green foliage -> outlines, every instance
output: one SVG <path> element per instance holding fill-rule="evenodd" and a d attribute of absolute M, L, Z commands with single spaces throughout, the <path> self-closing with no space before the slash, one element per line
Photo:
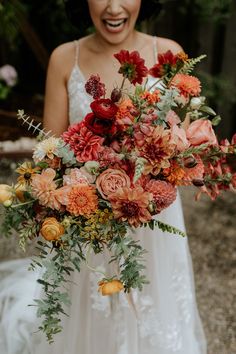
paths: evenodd
<path fill-rule="evenodd" d="M 227 20 L 230 16 L 232 12 L 233 4 L 233 0 L 212 0 L 208 1 L 204 0 L 178 0 L 179 4 L 178 9 L 181 13 L 187 15 L 190 8 L 196 17 L 203 21 L 208 22 L 223 22 Z"/>
<path fill-rule="evenodd" d="M 201 71 L 198 71 L 198 76 L 200 79 L 202 83 L 202 94 L 207 97 L 207 98 L 213 102 L 213 100 L 216 104 L 225 106 L 228 105 L 232 105 L 236 103 L 236 86 L 230 79 L 223 75 L 210 75 L 209 73 Z"/>
<path fill-rule="evenodd" d="M 141 273 L 145 269 L 144 262 L 144 256 L 146 251 L 140 246 L 139 241 L 134 241 L 130 236 L 121 237 L 118 233 L 113 239 L 109 246 L 109 250 L 110 249 L 114 255 L 111 260 L 112 262 L 116 262 L 119 264 L 120 272 L 120 279 L 124 285 L 125 291 L 129 292 L 131 288 L 137 288 L 140 290 L 142 290 L 144 284 L 149 283 L 145 276 Z"/>
<path fill-rule="evenodd" d="M 203 60 L 206 56 L 207 55 L 201 55 L 195 58 L 188 59 L 184 65 L 179 71 L 179 73 L 184 74 L 190 74 L 194 69 L 197 64 Z"/>
<path fill-rule="evenodd" d="M 26 5 L 21 2 L 17 1 L 13 3 L 12 1 L 6 1 L 6 0 L 0 2 L 0 39 L 4 41 L 9 45 L 12 50 L 16 50 L 19 43 L 19 27 L 17 17 L 17 11 L 21 11 L 22 13 L 26 14 L 27 10 Z"/>
<path fill-rule="evenodd" d="M 53 251 L 47 242 L 38 241 L 37 248 L 39 252 L 39 256 L 34 258 L 31 266 L 33 270 L 38 266 L 43 266 L 44 272 L 38 281 L 42 286 L 45 295 L 41 300 L 36 299 L 35 304 L 37 307 L 37 316 L 43 319 L 39 328 L 46 334 L 49 343 L 53 343 L 53 335 L 60 332 L 62 330 L 60 314 L 67 315 L 63 307 L 71 305 L 68 292 L 64 284 L 67 282 L 71 273 L 75 269 L 80 270 L 80 264 L 84 257 L 83 251 L 79 245 L 80 238 L 78 235 L 78 229 L 75 225 L 66 229 L 66 232 L 59 244 L 54 243 Z"/>

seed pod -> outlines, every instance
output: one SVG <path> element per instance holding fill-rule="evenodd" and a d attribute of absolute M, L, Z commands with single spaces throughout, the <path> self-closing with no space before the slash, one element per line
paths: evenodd
<path fill-rule="evenodd" d="M 118 102 L 120 99 L 122 95 L 122 93 L 120 89 L 116 88 L 114 88 L 111 93 L 111 100 L 114 102 Z"/>
<path fill-rule="evenodd" d="M 193 179 L 192 182 L 193 185 L 197 187 L 201 187 L 204 186 L 204 180 L 198 179 Z"/>
<path fill-rule="evenodd" d="M 196 166 L 198 164 L 195 158 L 193 157 L 195 156 L 190 156 L 184 159 L 184 166 L 187 168 L 192 168 Z"/>

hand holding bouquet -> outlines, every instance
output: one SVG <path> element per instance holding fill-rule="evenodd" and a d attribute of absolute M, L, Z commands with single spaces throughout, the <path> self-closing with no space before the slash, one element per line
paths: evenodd
<path fill-rule="evenodd" d="M 53 335 L 61 330 L 59 314 L 64 312 L 64 306 L 69 303 L 68 293 L 60 286 L 68 280 L 71 273 L 85 265 L 97 272 L 89 263 L 90 254 L 108 251 L 111 256 L 110 261 L 116 264 L 118 271 L 112 277 L 102 272 L 103 277 L 98 284 L 101 295 L 109 295 L 121 291 L 130 292 L 133 287 L 140 290 L 147 281 L 143 264 L 145 253 L 135 236 L 128 232 L 140 227 L 155 227 L 184 236 L 183 232 L 158 220 L 158 214 L 175 201 L 177 186 L 198 186 L 198 195 L 205 192 L 214 200 L 222 190 L 230 189 L 235 190 L 236 184 L 236 173 L 228 162 L 236 153 L 236 136 L 230 142 L 226 140 L 219 144 L 212 127 L 219 122 L 219 118 L 212 109 L 205 104 L 205 98 L 201 96 L 201 82 L 189 73 L 202 58 L 190 59 L 183 53 L 174 54 L 169 51 L 158 56 L 158 63 L 148 70 L 138 52 L 130 52 L 123 50 L 115 56 L 121 65 L 119 71 L 123 76 L 122 87 L 113 89 L 109 98 L 106 98 L 106 89 L 98 75 L 91 75 L 85 86 L 86 90 L 94 99 L 90 106 L 92 110 L 80 122 L 71 126 L 59 139 L 41 130 L 41 140 L 34 149 L 33 157 L 34 163 L 25 162 L 17 168 L 19 176 L 15 186 L 0 185 L 0 201 L 5 207 L 5 220 L 2 227 L 7 235 L 14 228 L 19 234 L 20 246 L 24 249 L 29 240 L 37 239 L 38 256 L 32 261 L 32 268 L 38 266 L 43 268 L 44 272 L 38 282 L 42 285 L 45 296 L 41 299 L 35 300 L 38 307 L 38 315 L 43 318 L 40 329 L 46 333 L 48 340 L 52 341 Z M 134 91 L 128 93 L 124 88 L 124 80 L 129 80 L 134 86 Z M 39 129 L 20 111 L 18 116 L 36 130 Z"/>

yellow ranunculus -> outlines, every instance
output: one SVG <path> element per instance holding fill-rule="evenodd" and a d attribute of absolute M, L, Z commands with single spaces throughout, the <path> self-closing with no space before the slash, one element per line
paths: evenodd
<path fill-rule="evenodd" d="M 3 203 L 10 200 L 10 202 L 13 198 L 13 194 L 12 187 L 6 184 L 0 184 L 0 203 Z"/>
<path fill-rule="evenodd" d="M 45 219 L 43 223 L 40 231 L 42 236 L 48 241 L 55 241 L 59 240 L 62 235 L 63 235 L 65 230 L 62 224 L 58 222 L 56 218 L 52 217 L 49 217 Z"/>
<path fill-rule="evenodd" d="M 107 281 L 103 281 L 99 282 L 99 287 L 98 291 L 104 296 L 109 295 L 111 295 L 115 293 L 119 292 L 124 289 L 124 287 L 120 280 L 113 279 L 115 280 Z"/>

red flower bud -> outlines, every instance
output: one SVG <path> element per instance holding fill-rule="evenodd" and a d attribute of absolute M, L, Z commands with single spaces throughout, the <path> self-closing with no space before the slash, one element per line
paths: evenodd
<path fill-rule="evenodd" d="M 198 164 L 196 160 L 193 156 L 190 156 L 184 159 L 184 166 L 187 168 L 192 168 L 196 166 Z"/>
<path fill-rule="evenodd" d="M 122 93 L 120 89 L 116 88 L 114 88 L 111 93 L 111 100 L 114 102 L 118 102 L 122 96 Z"/>
<path fill-rule="evenodd" d="M 198 179 L 193 179 L 192 182 L 193 185 L 197 187 L 201 187 L 204 186 L 204 180 Z"/>

